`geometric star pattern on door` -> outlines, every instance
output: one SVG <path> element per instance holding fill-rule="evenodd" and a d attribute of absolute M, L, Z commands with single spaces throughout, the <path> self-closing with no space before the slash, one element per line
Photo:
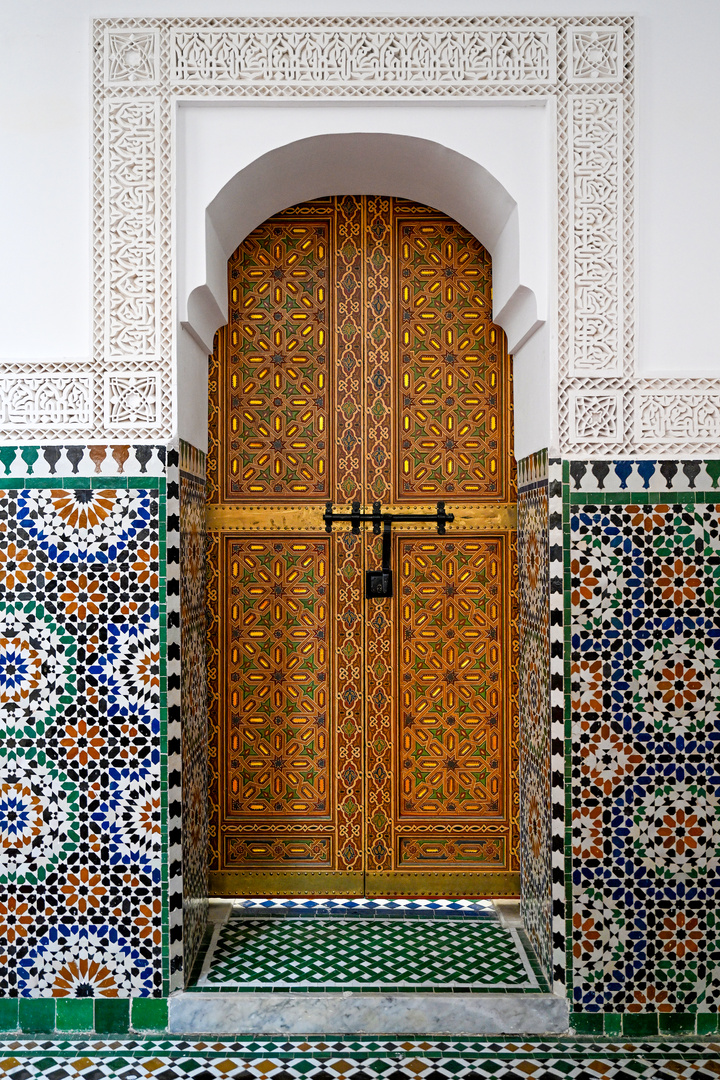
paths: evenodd
<path fill-rule="evenodd" d="M 214 889 L 229 896 L 297 887 L 304 892 L 417 894 L 425 868 L 446 875 L 433 884 L 433 894 L 517 890 L 518 848 L 515 550 L 510 506 L 514 495 L 509 361 L 504 334 L 491 321 L 491 259 L 465 228 L 435 210 L 383 196 L 325 198 L 285 210 L 253 230 L 228 261 L 229 320 L 211 362 L 208 472 L 211 875 Z M 355 537 L 344 522 L 324 531 L 325 504 L 377 499 L 417 513 L 429 510 L 425 499 L 463 499 L 453 536 L 432 539 L 431 526 L 394 531 L 395 597 L 365 602 L 364 571 L 380 560 L 379 543 L 365 528 Z M 401 872 L 404 880 L 374 882 L 371 875 Z M 482 531 L 494 513 L 497 528 Z"/>
<path fill-rule="evenodd" d="M 442 228 L 421 221 L 402 225 L 399 250 L 401 320 L 398 345 L 402 355 L 400 412 L 402 489 L 404 497 L 472 497 L 497 491 L 499 483 L 501 375 L 498 364 L 499 330 L 491 324 L 491 270 L 488 252 L 458 225 L 449 222 Z"/>
<path fill-rule="evenodd" d="M 290 499 L 310 494 L 324 499 L 329 491 L 328 462 L 328 291 L 330 287 L 328 222 L 318 221 L 308 224 L 298 221 L 282 227 L 269 222 L 253 232 L 243 244 L 242 273 L 236 264 L 230 271 L 230 300 L 233 319 L 229 329 L 229 383 L 232 394 L 225 435 L 230 451 L 227 495 L 240 492 L 271 499 L 276 492 Z"/>
<path fill-rule="evenodd" d="M 502 767 L 500 739 L 501 703 L 501 666 L 498 542 L 463 539 L 444 543 L 417 539 L 400 542 L 403 576 L 401 669 L 402 741 L 402 814 L 450 816 L 499 814 Z"/>
<path fill-rule="evenodd" d="M 230 598 L 227 674 L 230 681 L 231 737 L 228 771 L 228 813 L 250 814 L 261 820 L 274 814 L 327 815 L 329 794 L 329 750 L 327 742 L 328 678 L 328 604 L 329 542 L 323 538 L 310 541 L 256 539 L 229 542 Z"/>

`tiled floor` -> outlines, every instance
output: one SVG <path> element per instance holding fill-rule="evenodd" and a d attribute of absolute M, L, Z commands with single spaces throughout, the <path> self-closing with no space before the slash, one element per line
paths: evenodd
<path fill-rule="evenodd" d="M 190 989 L 197 991 L 275 991 L 490 992 L 537 993 L 547 990 L 517 930 L 502 927 L 490 902 L 454 901 L 314 901 L 246 901 L 237 903 L 225 924 L 216 926 L 199 976 Z"/>
<path fill-rule="evenodd" d="M 278 915 L 325 915 L 375 918 L 380 917 L 406 918 L 411 917 L 470 917 L 498 921 L 497 911 L 491 900 L 440 899 L 366 898 L 345 899 L 325 898 L 306 899 L 264 898 L 233 901 L 233 917 L 271 913 Z"/>
<path fill-rule="evenodd" d="M 307 1080 L 601 1080 L 716 1080 L 720 1074 L 720 1045 L 700 1042 L 648 1042 L 637 1044 L 571 1039 L 525 1039 L 521 1042 L 484 1039 L 410 1039 L 401 1037 L 380 1040 L 370 1037 L 342 1041 L 334 1038 L 199 1040 L 157 1038 L 144 1040 L 8 1040 L 0 1044 L 0 1074 L 4 1080 L 145 1080 Z"/>

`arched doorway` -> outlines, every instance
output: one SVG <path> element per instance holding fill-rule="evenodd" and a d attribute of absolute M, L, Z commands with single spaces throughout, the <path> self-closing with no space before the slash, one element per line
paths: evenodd
<path fill-rule="evenodd" d="M 208 475 L 211 725 L 211 895 L 518 895 L 516 633 L 511 379 L 504 334 L 491 320 L 491 267 L 488 252 L 459 223 L 428 207 L 384 196 L 342 196 L 291 207 L 254 230 L 228 260 L 229 324 L 219 333 L 210 378 L 211 421 Z M 437 528 L 438 503 L 455 516 L 444 536 Z"/>

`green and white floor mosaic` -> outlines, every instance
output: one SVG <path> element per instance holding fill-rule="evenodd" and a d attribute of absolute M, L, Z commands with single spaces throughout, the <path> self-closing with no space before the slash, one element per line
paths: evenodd
<path fill-rule="evenodd" d="M 538 993 L 546 989 L 540 984 L 517 931 L 485 920 L 419 919 L 315 918 L 234 917 L 215 931 L 200 977 L 192 990 L 285 991 L 480 992 Z"/>
<path fill-rule="evenodd" d="M 370 1036 L 348 1040 L 329 1037 L 318 1039 L 258 1039 L 248 1038 L 203 1040 L 180 1038 L 133 1039 L 9 1040 L 0 1043 L 0 1076 L 5 1080 L 160 1080 L 405 1080 L 716 1080 L 720 1074 L 720 1046 L 714 1042 L 669 1040 L 635 1042 L 569 1039 L 526 1039 L 518 1040 L 459 1038 L 444 1039 L 376 1038 Z"/>

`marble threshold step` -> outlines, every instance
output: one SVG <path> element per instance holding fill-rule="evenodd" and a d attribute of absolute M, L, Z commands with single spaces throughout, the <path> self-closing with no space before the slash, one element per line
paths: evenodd
<path fill-rule="evenodd" d="M 193 1034 L 353 1035 L 358 1034 L 387 1035 L 482 1035 L 486 1034 L 531 1035 L 567 1032 L 569 1026 L 569 1008 L 567 999 L 546 993 L 530 994 L 487 993 L 469 994 L 437 993 L 360 993 L 224 992 L 202 994 L 180 991 L 171 995 L 169 1001 L 169 1030 L 174 1033 Z"/>

